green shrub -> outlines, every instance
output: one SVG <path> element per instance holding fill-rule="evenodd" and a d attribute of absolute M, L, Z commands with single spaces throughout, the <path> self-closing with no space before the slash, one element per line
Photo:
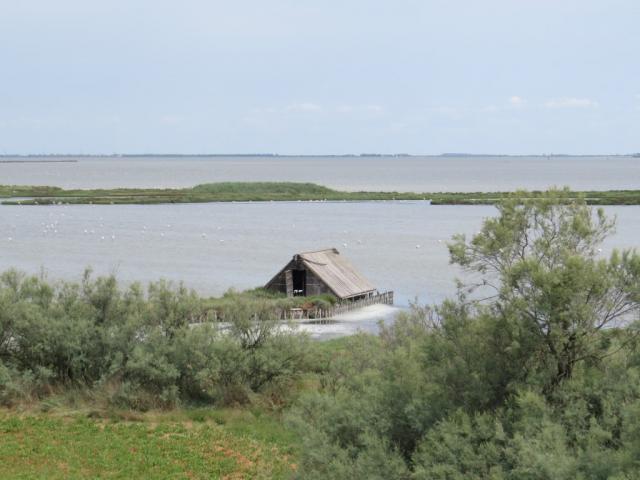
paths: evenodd
<path fill-rule="evenodd" d="M 307 368 L 307 338 L 281 328 L 274 316 L 273 305 L 266 300 L 232 294 L 226 295 L 228 328 L 218 325 L 192 325 L 207 303 L 186 288 L 162 281 L 149 285 L 146 295 L 138 283 L 122 290 L 114 277 L 92 278 L 90 271 L 85 272 L 81 283 L 49 282 L 43 277 L 29 277 L 14 270 L 0 275 L 0 357 L 0 402 L 7 404 L 27 398 L 42 398 L 57 390 L 77 388 L 95 389 L 96 394 L 120 406 L 140 409 L 169 408 L 184 400 L 222 403 L 247 403 L 255 394 L 268 393 L 269 401 L 281 404 L 291 398 L 289 390 L 300 373 Z"/>
<path fill-rule="evenodd" d="M 464 479 L 547 480 L 637 478 L 640 464 L 640 354 L 637 325 L 632 323 L 640 311 L 640 255 L 632 251 L 615 252 L 606 260 L 598 257 L 598 246 L 614 226 L 601 212 L 592 212 L 583 201 L 568 198 L 568 192 L 554 190 L 535 197 L 517 196 L 498 205 L 498 217 L 486 220 L 480 233 L 469 240 L 457 235 L 450 247 L 452 261 L 473 273 L 471 285 L 460 284 L 459 296 L 434 308 L 416 306 L 383 329 L 378 339 L 351 338 L 338 355 L 333 351 L 320 375 L 320 392 L 300 398 L 290 415 L 290 423 L 304 439 L 299 478 L 375 478 L 378 471 L 390 478 L 460 480 Z M 375 462 L 387 457 L 396 468 L 388 470 Z M 480 286 L 480 295 L 468 295 Z"/>

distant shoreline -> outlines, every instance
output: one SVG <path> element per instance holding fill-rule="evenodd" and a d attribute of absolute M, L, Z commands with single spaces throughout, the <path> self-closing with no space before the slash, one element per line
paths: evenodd
<path fill-rule="evenodd" d="M 565 154 L 561 153 L 537 154 L 510 154 L 456 153 L 426 154 L 391 153 L 330 154 L 299 154 L 253 153 L 218 153 L 196 154 L 172 153 L 145 153 L 141 154 L 6 154 L 0 154 L 0 159 L 9 158 L 27 159 L 26 161 L 16 160 L 5 161 L 0 160 L 0 163 L 18 163 L 35 162 L 29 159 L 67 159 L 71 162 L 75 162 L 82 158 L 381 158 L 494 158 L 530 158 L 534 157 L 545 158 L 573 158 L 582 157 L 586 158 L 603 157 L 623 157 L 640 158 L 640 153 L 592 154 Z M 62 160 L 43 160 L 43 162 L 49 161 L 53 162 Z"/>
<path fill-rule="evenodd" d="M 156 204 L 189 203 L 298 201 L 332 202 L 337 201 L 428 201 L 434 205 L 488 205 L 495 204 L 511 196 L 513 192 L 433 192 L 417 193 L 413 192 L 373 191 L 346 192 L 311 183 L 277 182 L 222 182 L 198 185 L 190 188 L 164 188 L 66 189 L 50 186 L 32 186 L 0 185 L 0 199 L 5 198 L 1 205 L 101 204 Z M 583 198 L 587 203 L 594 205 L 640 205 L 640 190 L 610 190 L 598 191 L 570 192 L 569 197 L 573 199 Z M 530 191 L 529 196 L 534 198 L 540 195 L 541 191 Z"/>
<path fill-rule="evenodd" d="M 79 161 L 76 159 L 43 159 L 41 160 L 0 160 L 0 164 L 28 163 L 76 163 Z M 42 158 L 40 157 L 32 157 L 35 158 Z M 6 158 L 5 156 L 1 158 Z"/>

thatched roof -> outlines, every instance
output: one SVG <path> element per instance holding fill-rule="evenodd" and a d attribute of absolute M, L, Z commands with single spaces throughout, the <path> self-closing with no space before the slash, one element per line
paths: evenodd
<path fill-rule="evenodd" d="M 351 263 L 334 248 L 322 250 L 300 253 L 294 256 L 294 260 L 298 259 L 324 283 L 339 298 L 347 298 L 361 295 L 377 290 L 368 280 L 355 270 Z"/>

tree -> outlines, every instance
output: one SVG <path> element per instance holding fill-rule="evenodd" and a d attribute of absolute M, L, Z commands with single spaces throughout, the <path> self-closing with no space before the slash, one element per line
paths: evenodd
<path fill-rule="evenodd" d="M 601 243 L 614 230 L 615 221 L 607 218 L 601 208 L 594 212 L 583 199 L 570 198 L 568 189 L 553 189 L 547 192 L 535 194 L 520 191 L 497 206 L 499 215 L 485 220 L 480 232 L 469 241 L 462 235 L 455 236 L 449 247 L 452 262 L 480 275 L 480 280 L 466 286 L 468 293 L 475 292 L 475 304 L 502 320 L 506 328 L 511 328 L 518 345 L 527 345 L 528 363 L 525 367 L 527 375 L 537 375 L 543 383 L 544 391 L 549 395 L 560 382 L 571 377 L 577 362 L 600 358 L 607 350 L 601 330 L 631 322 L 640 313 L 640 256 L 634 250 L 614 251 L 608 259 L 601 258 Z M 477 293 L 482 292 L 483 300 L 478 300 Z"/>

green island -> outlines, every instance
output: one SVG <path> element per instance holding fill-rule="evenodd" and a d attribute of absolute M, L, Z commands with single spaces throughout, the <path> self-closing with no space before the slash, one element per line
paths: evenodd
<path fill-rule="evenodd" d="M 602 257 L 598 249 L 615 227 L 615 221 L 564 190 L 552 190 L 534 198 L 527 194 L 499 201 L 496 216 L 486 219 L 474 237 L 454 236 L 448 245 L 451 262 L 469 274 L 459 285 L 458 295 L 436 306 L 414 305 L 374 334 L 363 333 L 329 341 L 314 341 L 290 323 L 287 329 L 272 311 L 286 299 L 257 289 L 210 300 L 182 286 L 162 281 L 146 284 L 120 285 L 114 276 L 94 277 L 89 270 L 78 282 L 56 281 L 7 269 L 0 277 L 0 478 L 303 479 L 406 480 L 637 479 L 640 466 L 640 254 L 631 248 Z M 193 320 L 210 308 L 224 310 L 224 325 L 210 320 L 196 325 Z M 479 285 L 494 292 L 471 298 L 468 292 Z"/>
<path fill-rule="evenodd" d="M 513 192 L 395 192 L 341 191 L 311 183 L 279 182 L 222 182 L 203 184 L 188 188 L 162 189 L 157 188 L 65 189 L 53 186 L 34 186 L 0 185 L 0 199 L 4 205 L 46 205 L 62 203 L 67 204 L 152 204 L 175 203 L 298 201 L 382 201 L 405 200 L 428 200 L 435 205 L 458 205 L 493 204 L 514 194 Z M 569 198 L 582 198 L 590 205 L 640 205 L 640 190 L 612 190 L 610 191 L 584 191 L 570 192 Z M 528 192 L 529 197 L 534 198 L 544 195 L 541 191 Z"/>

